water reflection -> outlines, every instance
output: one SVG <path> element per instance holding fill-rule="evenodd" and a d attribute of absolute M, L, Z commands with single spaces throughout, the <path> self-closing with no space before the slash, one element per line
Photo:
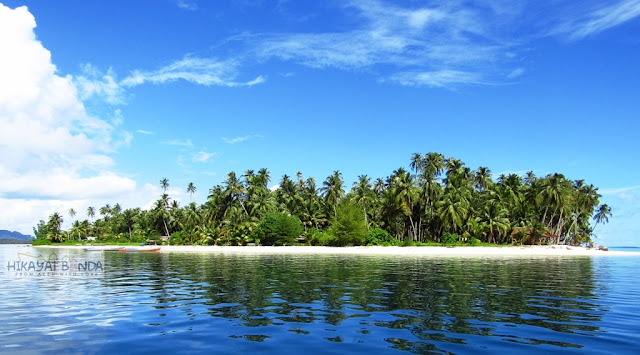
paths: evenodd
<path fill-rule="evenodd" d="M 31 317 L 19 312 L 11 316 L 7 307 L 0 306 L 0 315 L 11 324 L 30 328 L 37 334 L 56 337 L 80 348 L 91 346 L 100 351 L 132 350 L 131 344 L 152 339 L 145 352 L 171 349 L 188 352 L 209 350 L 246 352 L 255 351 L 303 351 L 312 347 L 327 352 L 376 351 L 393 349 L 421 353 L 425 352 L 566 351 L 593 348 L 594 341 L 603 336 L 603 317 L 610 312 L 609 290 L 604 277 L 609 271 L 602 261 L 589 258 L 449 258 L 322 255 L 128 254 L 108 253 L 105 257 L 105 276 L 92 279 L 71 279 L 47 283 L 42 280 L 26 280 L 39 304 L 31 310 Z M 0 346 L 13 344 L 4 338 L 8 333 L 0 331 Z M 20 298 L 6 297 L 13 306 L 20 304 Z M 77 329 L 85 329 L 86 335 L 78 336 Z M 614 350 L 604 345 L 601 350 Z"/>
<path fill-rule="evenodd" d="M 572 334 L 589 336 L 598 331 L 597 324 L 604 310 L 597 303 L 592 258 L 555 258 L 511 259 L 395 257 L 365 256 L 223 255 L 163 254 L 158 256 L 136 255 L 114 255 L 111 263 L 119 266 L 105 281 L 108 288 L 123 288 L 124 293 L 144 294 L 149 297 L 139 302 L 156 310 L 179 309 L 187 321 L 194 321 L 203 314 L 232 321 L 242 332 L 228 334 L 233 338 L 262 342 L 273 337 L 255 328 L 286 325 L 290 333 L 306 335 L 335 330 L 338 334 L 324 338 L 332 342 L 346 342 L 341 326 L 346 325 L 357 328 L 349 342 L 366 341 L 368 336 L 382 327 L 390 335 L 384 338 L 392 348 L 414 351 L 446 349 L 446 344 L 460 345 L 475 343 L 478 335 L 518 344 L 544 344 L 556 347 L 582 347 L 579 341 L 572 341 Z M 150 326 L 171 326 L 167 321 L 155 320 Z"/>

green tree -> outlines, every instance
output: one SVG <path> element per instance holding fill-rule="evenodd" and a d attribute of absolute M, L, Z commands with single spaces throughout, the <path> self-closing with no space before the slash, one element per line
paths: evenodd
<path fill-rule="evenodd" d="M 333 209 L 334 213 L 334 217 L 337 213 L 336 210 L 336 206 L 344 194 L 342 176 L 340 172 L 336 170 L 323 182 L 323 187 L 321 190 L 326 203 L 329 208 Z"/>
<path fill-rule="evenodd" d="M 96 214 L 96 211 L 94 207 L 90 206 L 87 209 L 87 216 L 93 220 Z"/>
<path fill-rule="evenodd" d="M 339 203 L 336 209 L 336 216 L 330 227 L 330 231 L 335 237 L 335 242 L 338 246 L 353 245 L 364 245 L 367 233 L 367 229 L 365 225 L 364 213 L 360 207 L 346 200 L 340 203 Z"/>
<path fill-rule="evenodd" d="M 611 209 L 607 204 L 604 204 L 600 205 L 596 213 L 593 217 L 593 220 L 597 223 L 593 226 L 594 231 L 599 222 L 604 224 L 608 223 L 609 219 L 612 215 Z"/>
<path fill-rule="evenodd" d="M 253 231 L 252 236 L 255 240 L 259 240 L 262 245 L 293 245 L 302 232 L 303 227 L 299 218 L 295 216 L 290 216 L 284 213 L 278 212 L 266 214 Z"/>
<path fill-rule="evenodd" d="M 365 225 L 369 230 L 369 225 L 367 219 L 367 206 L 370 206 L 376 194 L 372 191 L 370 179 L 367 175 L 358 175 L 358 181 L 353 184 L 352 192 L 353 194 L 352 200 L 359 205 L 362 206 L 365 221 Z"/>
<path fill-rule="evenodd" d="M 166 192 L 169 188 L 170 187 L 169 180 L 165 178 L 164 178 L 160 180 L 160 185 L 163 191 L 163 192 L 167 193 Z"/>
<path fill-rule="evenodd" d="M 48 230 L 47 238 L 55 242 L 59 242 L 63 241 L 63 235 L 60 228 L 63 222 L 63 218 L 59 213 L 55 212 L 49 218 L 47 225 L 47 232 Z"/>
<path fill-rule="evenodd" d="M 195 185 L 191 182 L 190 182 L 187 187 L 187 191 L 190 195 L 190 201 L 191 203 L 192 195 L 196 192 L 196 188 Z"/>

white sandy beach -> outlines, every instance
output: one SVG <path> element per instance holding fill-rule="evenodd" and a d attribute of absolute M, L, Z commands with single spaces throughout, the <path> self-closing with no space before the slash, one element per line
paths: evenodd
<path fill-rule="evenodd" d="M 425 256 L 554 256 L 640 256 L 640 252 L 614 251 L 606 251 L 561 245 L 550 245 L 546 246 L 524 246 L 502 247 L 395 247 L 370 246 L 350 247 L 293 246 L 276 247 L 272 246 L 162 246 L 161 253 L 223 253 L 246 254 L 346 254 L 369 255 L 402 255 Z M 85 248 L 85 246 L 35 246 L 39 248 L 53 247 L 58 248 Z"/>

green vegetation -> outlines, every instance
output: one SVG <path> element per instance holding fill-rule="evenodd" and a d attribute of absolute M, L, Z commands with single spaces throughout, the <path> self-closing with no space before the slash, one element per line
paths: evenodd
<path fill-rule="evenodd" d="M 254 230 L 252 234 L 253 240 L 264 245 L 290 245 L 295 244 L 303 229 L 302 224 L 297 216 L 290 216 L 284 213 L 278 212 L 266 214 Z"/>
<path fill-rule="evenodd" d="M 285 174 L 278 183 L 279 188 L 272 192 L 268 187 L 271 179 L 268 169 L 248 170 L 240 177 L 231 171 L 222 184 L 210 187 L 207 201 L 201 205 L 193 203 L 183 206 L 168 196 L 169 181 L 165 178 L 159 182 L 163 192 L 150 210 L 132 209 L 122 210 L 119 204 L 87 208 L 86 219 L 79 220 L 74 209 L 68 211 L 68 216 L 74 220 L 69 230 L 61 230 L 63 216 L 59 213 L 52 214 L 47 221 L 42 221 L 33 229 L 38 241 L 46 240 L 54 243 L 90 240 L 113 243 L 134 243 L 165 239 L 174 244 L 227 245 L 244 245 L 251 243 L 266 245 L 291 245 L 302 235 L 308 245 L 477 245 L 558 243 L 575 245 L 589 243 L 594 232 L 589 223 L 608 223 L 612 208 L 600 204 L 598 189 L 582 180 L 569 180 L 559 173 L 537 178 L 531 171 L 523 176 L 514 174 L 502 175 L 494 180 L 489 169 L 483 166 L 471 171 L 462 161 L 436 153 L 416 154 L 410 158 L 410 172 L 401 167 L 385 178 L 372 179 L 362 174 L 347 193 L 340 171 L 334 171 L 319 187 L 314 178 L 306 178 L 299 172 L 292 178 Z M 185 189 L 191 195 L 197 190 L 192 182 Z"/>

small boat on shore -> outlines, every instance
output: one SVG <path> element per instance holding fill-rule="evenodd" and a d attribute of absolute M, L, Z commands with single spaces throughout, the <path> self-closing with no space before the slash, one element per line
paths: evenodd
<path fill-rule="evenodd" d="M 94 247 L 90 247 L 84 248 L 84 251 L 117 251 L 123 248 L 124 247 L 112 246 L 92 246 Z"/>
<path fill-rule="evenodd" d="M 162 249 L 160 247 L 140 246 L 142 247 L 125 247 L 118 250 L 120 252 L 158 252 Z"/>

